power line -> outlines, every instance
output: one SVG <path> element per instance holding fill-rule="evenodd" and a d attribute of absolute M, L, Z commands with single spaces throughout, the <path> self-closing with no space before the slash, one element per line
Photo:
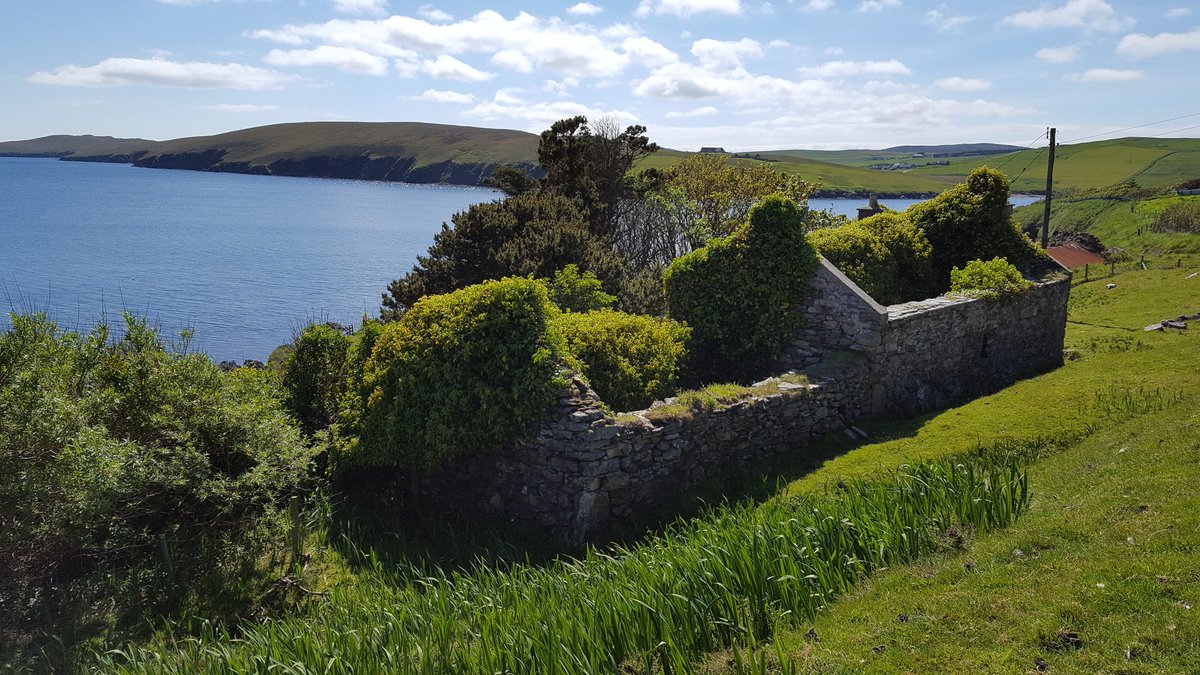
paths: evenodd
<path fill-rule="evenodd" d="M 1153 135 L 1152 137 L 1159 137 L 1167 135 L 1184 131 L 1188 131 L 1194 129 L 1200 129 L 1200 125 L 1197 125 L 1184 128 Z"/>
<path fill-rule="evenodd" d="M 1072 139 L 1069 143 L 1077 143 L 1082 141 L 1131 130 L 1142 128 L 1193 117 L 1200 116 L 1199 112 L 1171 118 L 1132 126 L 1108 132 L 1105 132 L 1079 138 Z M 1170 134 L 1176 132 L 1166 132 Z M 1188 127 L 1191 129 L 1196 127 Z"/>
<path fill-rule="evenodd" d="M 1014 177 L 1010 181 L 1010 183 L 1014 183 L 1032 166 L 1045 151 L 1046 147 L 1042 147 L 1038 151 L 1027 165 Z"/>
<path fill-rule="evenodd" d="M 1025 148 L 1009 153 L 1008 158 L 996 167 L 994 168 L 1000 169 L 1012 160 L 1017 155 L 1031 148 L 1035 143 L 1048 136 L 1048 131 L 1041 134 L 1030 142 Z"/>

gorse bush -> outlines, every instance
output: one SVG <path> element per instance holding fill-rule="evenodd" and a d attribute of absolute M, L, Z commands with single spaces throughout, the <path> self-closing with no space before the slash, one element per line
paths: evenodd
<path fill-rule="evenodd" d="M 610 310 L 601 310 L 584 313 L 566 313 L 554 319 L 554 329 L 563 336 L 567 350 L 577 361 L 582 373 L 604 402 L 618 410 L 631 410 L 644 408 L 654 401 L 674 394 L 676 382 L 686 351 L 686 342 L 690 332 L 688 328 L 670 320 L 627 314 Z"/>
<path fill-rule="evenodd" d="M 584 312 L 609 308 L 615 304 L 617 298 L 604 292 L 602 282 L 591 272 L 580 272 L 576 265 L 571 264 L 558 271 L 548 285 L 551 300 L 559 309 L 569 312 Z"/>
<path fill-rule="evenodd" d="M 974 260 L 969 262 L 961 269 L 956 267 L 951 270 L 951 284 L 950 293 L 977 297 L 996 298 L 1016 294 L 1030 287 L 1032 283 L 1024 279 L 1019 270 L 1003 258 L 995 258 L 989 261 Z"/>
<path fill-rule="evenodd" d="M 361 384 L 353 398 L 362 408 L 346 411 L 348 423 L 337 431 L 343 440 L 334 460 L 340 466 L 396 466 L 417 470 L 434 466 L 469 450 L 481 450 L 507 443 L 525 434 L 548 408 L 563 383 L 559 373 L 563 353 L 561 341 L 551 329 L 550 322 L 557 311 L 551 303 L 544 283 L 530 278 L 511 278 L 474 285 L 445 295 L 428 296 L 418 301 L 396 322 L 388 325 L 372 340 L 373 348 L 363 364 Z"/>
<path fill-rule="evenodd" d="M 1200 233 L 1200 199 L 1194 198 L 1168 205 L 1149 227 L 1150 231 L 1165 233 Z"/>
<path fill-rule="evenodd" d="M 154 328 L 127 315 L 123 338 L 113 342 L 105 324 L 85 334 L 62 330 L 43 315 L 13 315 L 11 329 L 0 335 L 0 570 L 0 634 L 19 634 L 40 621 L 52 621 L 54 634 L 62 636 L 70 621 L 107 621 L 127 610 L 135 615 L 199 591 L 210 581 L 231 596 L 239 570 L 261 565 L 272 538 L 256 530 L 271 518 L 279 501 L 305 487 L 311 455 L 282 407 L 282 393 L 269 373 L 244 368 L 224 374 L 203 355 L 165 349 Z M 91 617 L 92 607 L 105 608 Z"/>
<path fill-rule="evenodd" d="M 794 310 L 803 297 L 819 259 L 804 235 L 803 211 L 791 200 L 774 195 L 752 209 L 747 222 L 730 236 L 712 240 L 709 244 L 675 260 L 666 271 L 664 278 L 669 315 L 692 328 L 690 367 L 695 378 L 707 382 L 753 377 L 766 369 L 786 340 L 793 335 L 802 319 Z"/>

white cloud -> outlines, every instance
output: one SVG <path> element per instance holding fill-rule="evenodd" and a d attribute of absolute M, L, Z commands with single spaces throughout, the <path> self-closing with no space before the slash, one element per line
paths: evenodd
<path fill-rule="evenodd" d="M 559 95 L 565 95 L 570 89 L 578 86 L 579 82 L 573 78 L 565 78 L 561 81 L 551 80 L 546 80 L 543 85 L 542 90 L 553 93 Z"/>
<path fill-rule="evenodd" d="M 204 106 L 205 109 L 219 112 L 236 113 L 255 113 L 276 110 L 278 106 L 272 105 L 240 104 L 216 104 L 212 105 Z"/>
<path fill-rule="evenodd" d="M 222 88 L 252 90 L 277 89 L 290 82 L 303 80 L 298 76 L 237 63 L 180 62 L 161 59 L 109 58 L 93 66 L 84 67 L 73 65 L 63 66 L 51 72 L 38 72 L 28 78 L 30 82 L 68 86 L 168 86 L 198 88 Z"/>
<path fill-rule="evenodd" d="M 1086 82 L 1095 82 L 1114 83 L 1134 81 L 1144 79 L 1145 75 L 1143 71 L 1137 70 L 1123 70 L 1100 68 L 1090 69 L 1081 74 L 1072 74 L 1063 78 L 1071 81 Z"/>
<path fill-rule="evenodd" d="M 617 110 L 605 110 L 570 101 L 554 101 L 548 102 L 528 101 L 516 95 L 520 90 L 503 89 L 496 92 L 493 100 L 481 102 L 463 113 L 467 118 L 489 120 L 516 120 L 526 130 L 541 131 L 557 120 L 578 115 L 583 115 L 591 119 L 609 117 L 623 124 L 637 123 L 637 117 L 627 111 Z"/>
<path fill-rule="evenodd" d="M 1132 34 L 1124 36 L 1118 44 L 1117 53 L 1136 58 L 1147 58 L 1173 52 L 1195 51 L 1200 49 L 1200 27 L 1188 33 L 1163 33 L 1153 36 L 1142 34 Z"/>
<path fill-rule="evenodd" d="M 1113 32 L 1129 28 L 1136 22 L 1131 18 L 1118 16 L 1112 6 L 1103 0 L 1069 0 L 1066 4 L 1060 7 L 1043 7 L 1036 10 L 1021 12 L 1007 17 L 1001 22 L 1023 28 L 1036 29 L 1062 27 L 1082 28 L 1092 30 Z"/>
<path fill-rule="evenodd" d="M 595 16 L 603 11 L 601 7 L 589 2 L 580 2 L 566 9 L 568 14 L 583 16 Z"/>
<path fill-rule="evenodd" d="M 836 56 L 840 56 L 845 55 L 846 51 L 844 48 L 838 47 L 827 47 L 824 51 L 827 55 Z"/>
<path fill-rule="evenodd" d="M 499 66 L 503 67 L 523 73 L 531 73 L 534 69 L 533 64 L 525 55 L 518 51 L 514 50 L 501 50 L 493 55 L 491 62 Z"/>
<path fill-rule="evenodd" d="M 1078 59 L 1081 50 L 1078 45 L 1069 45 L 1061 47 L 1048 47 L 1040 49 L 1035 54 L 1038 59 L 1052 63 L 1067 63 L 1072 62 Z"/>
<path fill-rule="evenodd" d="M 380 76 L 388 74 L 388 63 L 386 58 L 351 48 L 322 45 L 312 49 L 272 50 L 263 58 L 268 64 L 279 66 L 330 66 L 345 72 Z"/>
<path fill-rule="evenodd" d="M 476 100 L 474 96 L 470 94 L 446 90 L 428 89 L 420 95 L 412 98 L 419 100 L 423 100 L 441 103 L 465 104 L 474 102 Z"/>
<path fill-rule="evenodd" d="M 790 42 L 786 40 L 780 39 L 774 39 L 767 43 L 767 47 L 770 49 L 779 49 L 792 48 L 796 46 Z"/>
<path fill-rule="evenodd" d="M 931 10 L 925 13 L 925 23 L 935 26 L 937 30 L 947 32 L 955 31 L 974 20 L 974 17 L 966 16 L 957 16 L 947 15 L 938 10 Z"/>
<path fill-rule="evenodd" d="M 436 79 L 449 79 L 467 82 L 480 82 L 493 78 L 494 74 L 481 71 L 451 56 L 443 54 L 432 60 L 425 60 L 423 64 L 423 71 Z"/>
<path fill-rule="evenodd" d="M 827 11 L 835 5 L 834 0 L 810 0 L 807 4 L 802 7 L 800 11 L 811 13 L 815 13 Z"/>
<path fill-rule="evenodd" d="M 452 21 L 454 16 L 429 4 L 423 4 L 418 9 L 418 14 L 432 21 L 443 23 Z"/>
<path fill-rule="evenodd" d="M 674 119 L 683 118 L 693 118 L 704 117 L 718 114 L 719 110 L 715 107 L 711 106 L 706 106 L 684 111 L 670 111 L 665 114 L 666 118 Z"/>
<path fill-rule="evenodd" d="M 485 10 L 470 18 L 450 23 L 434 23 L 414 17 L 396 16 L 374 21 L 335 20 L 319 24 L 289 25 L 276 29 L 250 31 L 246 35 L 292 45 L 302 45 L 314 42 L 353 48 L 383 56 L 412 60 L 418 55 L 454 55 L 469 52 L 486 54 L 488 58 L 500 51 L 509 50 L 522 53 L 538 70 L 549 70 L 561 76 L 610 78 L 630 65 L 630 56 L 621 49 L 620 40 L 640 34 L 630 27 L 619 25 L 600 31 L 586 24 L 570 24 L 557 19 L 541 20 L 523 11 L 511 20 L 492 10 Z"/>
<path fill-rule="evenodd" d="M 387 13 L 388 0 L 332 0 L 333 8 L 340 12 L 352 14 L 365 14 L 379 15 Z"/>
<path fill-rule="evenodd" d="M 878 12 L 888 7 L 895 7 L 901 5 L 901 0 L 863 0 L 858 7 L 857 11 L 862 13 L 871 12 Z"/>
<path fill-rule="evenodd" d="M 972 92 L 981 91 L 991 88 L 991 83 L 987 80 L 972 78 L 949 77 L 937 80 L 933 83 L 935 87 L 948 91 L 965 92 Z"/>
<path fill-rule="evenodd" d="M 702 66 L 711 69 L 724 69 L 741 67 L 743 57 L 761 57 L 763 53 L 760 43 L 752 39 L 746 38 L 736 41 L 720 41 L 706 38 L 694 42 L 690 52 L 696 57 Z"/>
<path fill-rule="evenodd" d="M 642 0 L 635 11 L 635 16 L 642 17 L 670 14 L 685 18 L 695 14 L 707 12 L 714 12 L 735 15 L 743 13 L 740 0 Z"/>
<path fill-rule="evenodd" d="M 1163 15 L 1167 18 L 1180 18 L 1185 17 L 1191 14 L 1191 9 L 1184 7 L 1177 7 L 1169 10 Z"/>
<path fill-rule="evenodd" d="M 911 70 L 900 61 L 893 59 L 885 61 L 851 61 L 845 60 L 831 61 L 819 66 L 798 68 L 796 72 L 813 77 L 824 78 L 847 77 L 866 74 L 887 76 L 902 75 L 912 75 Z"/>
<path fill-rule="evenodd" d="M 621 47 L 625 54 L 638 63 L 652 67 L 678 61 L 678 57 L 674 52 L 650 38 L 640 36 L 627 38 L 621 42 Z"/>

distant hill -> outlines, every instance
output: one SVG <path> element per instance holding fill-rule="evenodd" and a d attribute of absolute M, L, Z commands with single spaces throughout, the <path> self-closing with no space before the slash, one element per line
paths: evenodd
<path fill-rule="evenodd" d="M 988 143 L 977 143 L 973 144 L 931 145 L 917 145 L 897 146 L 885 149 L 884 152 L 908 153 L 913 154 L 925 154 L 929 156 L 946 157 L 951 157 L 977 155 L 990 155 L 1016 151 L 1024 149 L 1018 146 Z"/>
<path fill-rule="evenodd" d="M 293 176 L 477 185 L 499 165 L 513 165 L 537 172 L 538 135 L 519 131 L 421 123 L 304 122 L 264 126 L 210 136 L 184 138 L 161 142 L 90 136 L 52 136 L 38 139 L 0 143 L 0 156 L 55 157 L 70 161 L 95 161 L 129 163 L 143 167 Z"/>
<path fill-rule="evenodd" d="M 116 138 L 108 136 L 76 135 L 55 135 L 20 141 L 0 142 L 0 156 L 19 157 L 42 157 L 94 161 L 105 161 L 123 163 L 130 163 L 156 146 L 158 142 L 141 139 Z"/>
<path fill-rule="evenodd" d="M 498 165 L 512 165 L 532 169 L 536 167 L 538 136 L 520 131 L 408 122 L 363 123 L 359 122 L 307 122 L 264 126 L 205 137 L 186 138 L 163 142 L 134 162 L 135 166 L 278 175 L 340 178 L 427 183 L 480 184 Z"/>

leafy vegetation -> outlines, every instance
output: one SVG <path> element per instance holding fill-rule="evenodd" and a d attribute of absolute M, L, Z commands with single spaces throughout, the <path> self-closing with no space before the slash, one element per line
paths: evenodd
<path fill-rule="evenodd" d="M 686 343 L 691 330 L 671 320 L 623 313 L 610 310 L 598 310 L 584 313 L 568 312 L 554 319 L 553 328 L 563 336 L 566 350 L 579 362 L 582 373 L 605 403 L 617 410 L 632 410 L 645 407 L 655 400 L 673 395 L 686 352 Z"/>
<path fill-rule="evenodd" d="M 469 672 L 612 672 L 627 668 L 637 671 L 690 672 L 692 663 L 708 651 L 767 639 L 776 627 L 812 617 L 833 598 L 876 569 L 907 561 L 942 547 L 942 532 L 953 527 L 984 533 L 1013 521 L 1023 509 L 1028 495 L 1022 458 L 1012 454 L 905 467 L 874 482 L 847 483 L 837 496 L 774 503 L 764 508 L 721 509 L 692 524 L 682 524 L 651 545 L 605 553 L 593 552 L 581 560 L 559 562 L 542 569 L 525 566 L 449 574 L 423 579 L 377 570 L 372 581 L 332 600 L 330 611 L 306 620 L 290 619 L 247 629 L 235 646 L 210 628 L 166 658 L 152 651 L 132 650 L 104 659 L 101 666 L 116 673 L 185 668 L 239 672 L 268 669 L 284 664 L 318 664 L 325 670 L 382 670 L 418 673 Z"/>
<path fill-rule="evenodd" d="M 301 423 L 308 433 L 327 428 L 336 420 L 346 379 L 345 367 L 352 340 L 339 328 L 325 324 L 314 324 L 304 328 L 296 339 L 282 366 L 282 384 L 287 394 L 286 402 L 288 409 Z"/>
<path fill-rule="evenodd" d="M 214 613 L 254 601 L 252 586 L 264 567 L 279 569 L 281 545 L 271 531 L 280 501 L 307 489 L 311 453 L 281 406 L 282 394 L 268 373 L 247 368 L 224 373 L 201 354 L 166 349 L 153 327 L 126 314 L 123 336 L 113 341 L 105 323 L 84 334 L 63 330 L 43 315 L 12 315 L 12 328 L 0 335 L 0 553 L 0 636 L 14 644 L 51 637 L 63 640 L 108 628 L 127 628 L 136 621 L 186 605 Z"/>
<path fill-rule="evenodd" d="M 508 278 L 497 281 L 487 281 L 448 294 L 427 296 L 416 302 L 399 320 L 382 328 L 363 367 L 359 410 L 351 412 L 360 424 L 339 429 L 344 441 L 335 461 L 340 466 L 396 466 L 412 470 L 426 469 L 470 450 L 479 450 L 512 441 L 524 433 L 549 406 L 563 383 L 558 372 L 564 355 L 562 341 L 550 328 L 556 309 L 551 305 L 545 283 L 527 278 Z"/>
<path fill-rule="evenodd" d="M 1200 233 L 1200 201 L 1191 200 L 1177 202 L 1169 205 L 1161 212 L 1150 227 L 1151 231 L 1169 234 L 1182 233 Z"/>
<path fill-rule="evenodd" d="M 976 260 L 970 261 L 962 268 L 955 267 L 951 271 L 950 293 L 992 299 L 1016 294 L 1032 286 L 1032 282 L 1025 280 L 1018 269 L 1003 258 L 994 258 L 989 261 Z"/>
<path fill-rule="evenodd" d="M 570 264 L 555 273 L 548 285 L 551 301 L 560 309 L 567 312 L 585 312 L 610 308 L 615 304 L 617 298 L 604 292 L 601 281 L 591 272 L 580 272 L 576 264 Z"/>
<path fill-rule="evenodd" d="M 751 210 L 747 223 L 728 237 L 715 239 L 704 247 L 673 261 L 663 277 L 670 316 L 692 327 L 691 371 L 703 382 L 750 378 L 763 370 L 802 320 L 794 310 L 818 264 L 816 253 L 805 238 L 802 211 L 793 201 L 773 195 Z"/>

